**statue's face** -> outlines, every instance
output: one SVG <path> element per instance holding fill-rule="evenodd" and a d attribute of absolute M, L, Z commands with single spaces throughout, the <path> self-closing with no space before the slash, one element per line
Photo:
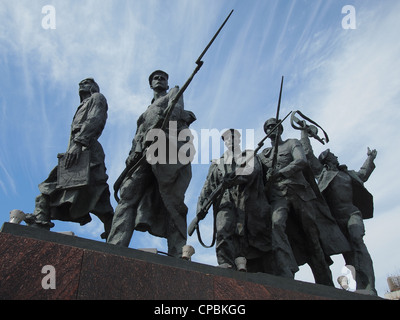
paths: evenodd
<path fill-rule="evenodd" d="M 166 76 L 161 73 L 156 73 L 153 77 L 151 83 L 151 87 L 153 90 L 164 91 L 168 89 L 169 88 L 168 83 Z"/>
<path fill-rule="evenodd" d="M 89 80 L 84 80 L 79 83 L 79 91 L 80 93 L 85 92 L 90 93 L 91 91 L 92 85 L 93 85 L 91 81 Z"/>
<path fill-rule="evenodd" d="M 329 152 L 325 159 L 325 163 L 335 166 L 338 166 L 339 164 L 338 157 L 336 157 L 333 153 Z"/>
<path fill-rule="evenodd" d="M 240 137 L 238 134 L 235 134 L 231 135 L 227 135 L 224 139 L 225 146 L 230 150 L 233 150 L 233 148 L 239 146 L 239 145 L 241 141 Z"/>
<path fill-rule="evenodd" d="M 265 132 L 267 135 L 270 134 L 269 138 L 274 139 L 276 138 L 278 133 L 280 134 L 278 135 L 282 134 L 282 130 L 281 125 L 278 129 L 274 130 L 271 134 L 271 132 L 274 128 L 276 125 L 276 123 L 271 123 L 266 127 L 266 131 Z"/>

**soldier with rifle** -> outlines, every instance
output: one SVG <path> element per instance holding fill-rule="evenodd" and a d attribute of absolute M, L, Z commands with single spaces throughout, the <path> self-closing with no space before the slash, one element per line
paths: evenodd
<path fill-rule="evenodd" d="M 298 269 L 298 263 L 293 252 L 292 248 L 287 232 L 287 222 L 289 215 L 296 215 L 300 229 L 306 234 L 309 249 L 309 253 L 315 261 L 314 266 L 320 265 L 313 272 L 317 283 L 331 285 L 333 286 L 331 274 L 328 266 L 325 261 L 325 257 L 319 239 L 319 235 L 315 220 L 315 209 L 311 204 L 311 200 L 317 199 L 309 183 L 305 177 L 303 171 L 308 164 L 303 150 L 299 141 L 295 139 L 282 140 L 281 135 L 283 128 L 282 126 L 276 134 L 271 135 L 272 148 L 268 148 L 263 150 L 260 156 L 262 162 L 265 168 L 267 183 L 267 195 L 272 207 L 272 238 L 274 257 L 274 270 L 275 274 L 284 277 L 293 278 Z M 272 118 L 267 120 L 264 126 L 265 132 L 269 132 L 270 128 L 276 124 L 276 119 Z M 276 141 L 278 141 L 278 149 L 276 166 L 273 168 L 273 156 L 276 149 Z"/>
<path fill-rule="evenodd" d="M 227 149 L 221 158 L 213 160 L 207 177 L 198 200 L 197 218 L 203 219 L 206 213 L 205 208 L 207 201 L 212 201 L 215 221 L 216 250 L 217 260 L 220 267 L 233 269 L 246 272 L 249 266 L 249 271 L 265 271 L 259 267 L 255 270 L 254 261 L 263 256 L 270 250 L 270 234 L 269 230 L 270 218 L 269 206 L 263 190 L 262 166 L 257 157 L 253 157 L 253 151 L 247 150 L 242 152 L 240 146 L 240 132 L 231 128 L 221 135 Z M 195 226 L 199 230 L 197 225 L 192 224 L 188 229 L 190 236 Z M 211 196 L 215 191 L 221 189 L 217 197 Z M 194 221 L 198 223 L 199 219 Z"/>
<path fill-rule="evenodd" d="M 342 252 L 342 244 L 344 249 L 348 249 L 348 245 L 335 222 L 327 210 L 323 210 L 323 204 L 300 141 L 296 139 L 282 140 L 283 125 L 280 125 L 278 129 L 273 131 L 278 122 L 281 101 L 283 77 L 282 78 L 281 89 L 276 117 L 265 121 L 264 130 L 271 140 L 271 147 L 263 150 L 259 155 L 264 168 L 264 174 L 266 178 L 266 191 L 268 200 L 271 206 L 272 216 L 272 235 L 273 269 L 275 274 L 283 277 L 294 278 L 294 274 L 298 271 L 298 266 L 307 263 L 311 267 L 316 283 L 333 286 L 332 276 L 327 262 L 329 255 Z M 331 239 L 326 237 L 338 237 L 337 248 L 330 245 Z"/>
<path fill-rule="evenodd" d="M 200 56 L 196 61 L 196 68 L 184 85 L 180 88 L 176 87 L 168 91 L 168 74 L 161 70 L 157 70 L 150 75 L 149 80 L 150 86 L 154 92 L 152 103 L 138 119 L 136 132 L 129 155 L 126 161 L 126 167 L 114 185 L 114 195 L 118 203 L 115 212 L 110 234 L 107 241 L 112 244 L 124 246 L 129 246 L 134 230 L 146 231 L 155 236 L 167 238 L 168 248 L 168 255 L 175 257 L 182 257 L 182 248 L 186 245 L 187 233 L 187 227 L 186 218 L 188 210 L 184 202 L 184 196 L 191 179 L 191 162 L 176 161 L 180 157 L 176 154 L 187 141 L 177 141 L 179 133 L 187 129 L 195 119 L 194 114 L 184 110 L 183 94 L 203 64 L 203 57 L 220 32 L 232 13 L 231 12 Z M 165 145 L 162 149 L 168 154 L 160 155 L 165 161 L 148 162 L 150 149 L 162 141 L 148 139 L 148 134 L 156 130 L 165 134 Z M 119 191 L 121 198 L 117 197 Z M 158 153 L 162 152 L 159 148 Z"/>
<path fill-rule="evenodd" d="M 147 231 L 152 235 L 167 238 L 168 242 L 168 253 L 173 256 L 180 256 L 182 248 L 186 243 L 186 220 L 187 208 L 184 202 L 184 195 L 191 179 L 191 164 L 169 163 L 168 158 L 166 164 L 158 163 L 151 165 L 146 161 L 132 173 L 124 178 L 120 192 L 121 198 L 116 208 L 110 234 L 107 241 L 109 243 L 128 247 L 134 230 Z M 152 103 L 138 119 L 136 133 L 132 143 L 132 147 L 126 162 L 128 168 L 135 164 L 145 153 L 147 146 L 146 135 L 153 126 L 163 120 L 161 116 L 168 105 L 180 89 L 176 87 L 168 91 L 168 74 L 161 70 L 157 70 L 149 76 L 150 87 L 155 91 Z M 176 121 L 178 133 L 187 128 L 195 119 L 194 115 L 184 109 L 183 99 L 181 96 L 170 117 L 170 121 Z M 166 150 L 169 150 L 169 145 L 178 141 L 172 137 L 178 134 L 170 132 L 168 126 L 166 130 Z M 181 141 L 178 145 L 186 143 Z"/>

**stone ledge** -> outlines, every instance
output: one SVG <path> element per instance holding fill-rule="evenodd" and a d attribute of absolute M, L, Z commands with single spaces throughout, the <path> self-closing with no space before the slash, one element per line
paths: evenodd
<path fill-rule="evenodd" d="M 127 248 L 87 239 L 60 234 L 15 224 L 5 223 L 0 231 L 0 299 L 7 300 L 26 299 L 39 300 L 45 299 L 72 300 L 200 300 L 379 300 L 380 298 L 348 292 L 334 288 L 259 273 L 255 274 L 239 272 Z M 45 276 L 41 271 L 44 265 L 53 265 L 56 271 L 56 289 L 43 290 L 42 281 Z"/>

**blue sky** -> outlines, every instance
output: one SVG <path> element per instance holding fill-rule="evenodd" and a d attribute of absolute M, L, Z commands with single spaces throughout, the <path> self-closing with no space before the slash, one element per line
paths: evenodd
<path fill-rule="evenodd" d="M 248 0 L 154 0 L 14 1 L 0 0 L 0 215 L 5 222 L 11 209 L 32 212 L 38 191 L 37 185 L 47 177 L 57 160 L 56 155 L 66 150 L 72 118 L 79 103 L 78 82 L 87 77 L 95 77 L 109 104 L 108 122 L 100 140 L 105 150 L 110 189 L 123 168 L 136 128 L 137 117 L 150 105 L 152 95 L 147 78 L 154 69 L 163 69 L 170 74 L 170 87 L 183 84 L 195 68 L 195 61 L 226 16 L 234 8 L 234 14 L 204 58 L 204 65 L 184 95 L 186 109 L 193 111 L 198 118 L 191 128 L 200 133 L 202 129 L 221 129 L 231 127 L 254 130 L 254 144 L 263 137 L 262 125 L 266 119 L 275 116 L 281 76 L 285 76 L 281 114 L 298 109 L 321 124 L 328 133 L 331 140 L 327 146 L 313 143 L 316 155 L 328 147 L 351 169 L 359 169 L 366 157 L 367 147 L 378 149 L 376 169 L 366 184 L 375 201 L 375 218 L 365 221 L 366 231 L 365 241 L 374 262 L 378 294 L 383 296 L 387 289 L 386 276 L 400 273 L 400 255 L 396 247 L 399 242 L 400 208 L 398 197 L 400 183 L 398 166 L 400 134 L 395 126 L 399 123 L 400 53 L 399 29 L 400 2 L 393 0 L 378 1 L 370 0 Z M 194 217 L 197 199 L 207 173 L 208 164 L 193 164 L 193 176 L 185 201 L 189 208 L 188 223 Z M 56 221 L 55 231 L 74 231 L 78 236 L 99 240 L 102 226 L 95 216 L 87 227 Z M 166 241 L 137 231 L 130 242 L 133 248 L 156 247 L 166 252 Z M 202 249 L 195 236 L 188 240 L 197 249 L 193 261 L 216 265 L 215 249 Z M 342 29 L 342 7 L 352 4 L 356 11 L 356 29 Z M 42 7 L 50 4 L 56 9 L 56 29 L 43 29 Z M 343 264 L 341 256 L 335 256 L 332 271 L 335 280 L 340 275 Z M 211 219 L 200 224 L 204 239 L 211 239 Z M 313 282 L 311 273 L 305 266 L 295 277 L 300 280 Z M 299 131 L 293 130 L 286 122 L 284 138 L 300 137 Z M 197 151 L 200 159 L 203 150 L 200 146 Z"/>

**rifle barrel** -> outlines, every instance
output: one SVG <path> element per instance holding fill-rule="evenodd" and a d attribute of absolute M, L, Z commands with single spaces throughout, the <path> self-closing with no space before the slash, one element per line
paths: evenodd
<path fill-rule="evenodd" d="M 163 130 L 167 127 L 169 117 L 176 104 L 179 100 L 187 88 L 190 84 L 194 77 L 200 69 L 202 67 L 203 63 L 202 59 L 205 54 L 213 43 L 226 23 L 228 21 L 234 10 L 232 10 L 228 16 L 218 30 L 196 61 L 197 66 L 191 75 L 187 80 L 183 86 L 179 90 L 175 97 L 173 98 L 172 103 L 168 108 L 166 114 L 165 118 L 161 127 L 162 131 Z"/>
<path fill-rule="evenodd" d="M 280 121 L 279 120 L 280 108 L 282 95 L 283 87 L 284 76 L 282 76 L 280 91 L 278 103 L 276 117 L 276 122 Z M 278 144 L 279 140 L 277 136 L 274 147 L 274 152 L 272 166 L 274 168 L 276 167 L 278 150 Z M 279 130 L 278 128 L 278 132 L 279 134 Z"/>
<path fill-rule="evenodd" d="M 219 34 L 221 30 L 222 30 L 226 23 L 228 21 L 234 10 L 232 10 L 228 16 L 218 30 L 214 36 L 204 50 L 196 61 L 196 64 L 200 64 L 203 57 L 210 47 Z"/>
<path fill-rule="evenodd" d="M 276 119 L 277 123 L 279 120 L 280 108 L 282 95 L 283 85 L 284 80 L 284 76 L 282 76 L 280 91 L 279 97 L 277 110 Z"/>

